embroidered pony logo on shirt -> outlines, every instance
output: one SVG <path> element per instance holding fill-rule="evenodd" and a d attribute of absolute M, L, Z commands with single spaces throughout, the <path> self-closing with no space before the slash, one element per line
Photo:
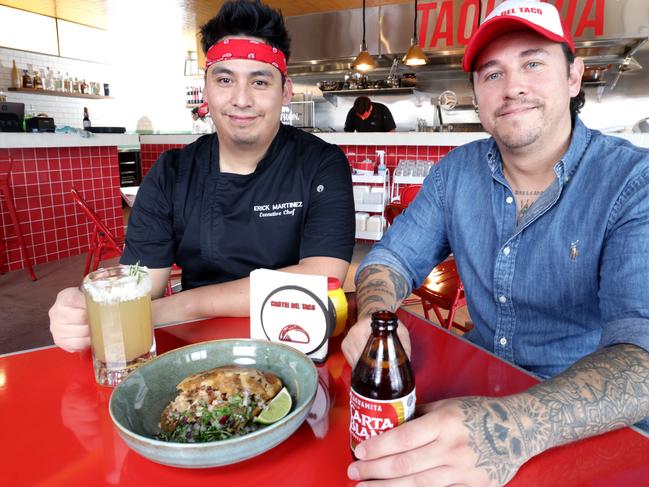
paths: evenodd
<path fill-rule="evenodd" d="M 579 242 L 579 240 L 570 243 L 570 259 L 575 262 L 579 254 L 578 248 L 577 246 Z"/>

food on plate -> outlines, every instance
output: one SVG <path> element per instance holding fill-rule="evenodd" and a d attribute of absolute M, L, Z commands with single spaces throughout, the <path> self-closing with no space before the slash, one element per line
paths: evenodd
<path fill-rule="evenodd" d="M 262 420 L 263 424 L 268 424 L 282 418 L 291 408 L 286 409 L 286 395 L 291 396 L 283 386 L 282 381 L 274 374 L 253 368 L 234 365 L 227 365 L 188 376 L 177 385 L 178 394 L 163 410 L 160 420 L 161 431 L 159 438 L 167 441 L 189 443 L 224 440 L 251 432 L 259 427 L 255 419 L 263 413 Z M 283 396 L 282 400 L 277 401 L 271 411 L 266 411 L 275 396 Z M 282 416 L 278 417 L 278 409 Z"/>

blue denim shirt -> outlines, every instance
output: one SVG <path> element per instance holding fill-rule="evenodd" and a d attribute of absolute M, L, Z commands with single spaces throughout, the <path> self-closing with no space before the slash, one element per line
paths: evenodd
<path fill-rule="evenodd" d="M 581 358 L 599 348 L 620 343 L 631 343 L 649 351 L 649 150 L 638 148 L 620 138 L 608 136 L 587 128 L 577 118 L 568 150 L 554 166 L 556 179 L 540 196 L 517 225 L 514 194 L 503 174 L 500 154 L 493 138 L 458 147 L 432 168 L 417 197 L 362 262 L 358 271 L 371 264 L 386 264 L 405 276 L 411 287 L 419 286 L 434 266 L 453 253 L 466 291 L 469 311 L 476 328 L 465 336 L 478 345 L 544 378 L 556 375 Z"/>

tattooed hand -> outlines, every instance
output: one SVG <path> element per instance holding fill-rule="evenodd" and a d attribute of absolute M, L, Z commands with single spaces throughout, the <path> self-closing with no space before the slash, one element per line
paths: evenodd
<path fill-rule="evenodd" d="M 531 457 L 528 448 L 528 437 L 532 431 L 522 431 L 523 426 L 508 401 L 516 396 L 508 398 L 472 397 L 446 400 L 421 406 L 417 409 L 417 418 L 383 434 L 364 441 L 355 451 L 360 460 L 349 466 L 348 477 L 353 480 L 384 479 L 360 484 L 356 487 L 417 485 L 444 486 L 448 485 L 493 486 L 503 485 L 513 477 L 524 462 Z"/>
<path fill-rule="evenodd" d="M 353 480 L 378 479 L 395 479 L 391 481 L 362 483 L 358 485 L 502 485 L 509 481 L 527 460 L 550 448 L 632 424 L 649 416 L 649 354 L 637 346 L 619 343 L 588 355 L 554 378 L 542 382 L 522 393 L 498 398 L 472 397 L 446 400 L 418 407 L 419 417 L 379 436 L 367 439 L 355 453 L 361 460 L 349 466 L 348 475 Z"/>
<path fill-rule="evenodd" d="M 373 312 L 381 310 L 396 311 L 402 301 L 409 293 L 409 287 L 405 278 L 387 266 L 381 265 L 369 265 L 360 272 L 356 281 L 356 292 L 359 321 L 351 328 L 342 343 L 342 350 L 349 364 L 353 367 L 358 359 L 370 335 L 370 317 Z M 397 332 L 408 356 L 410 356 L 410 341 L 407 329 L 402 325 L 397 328 Z"/>

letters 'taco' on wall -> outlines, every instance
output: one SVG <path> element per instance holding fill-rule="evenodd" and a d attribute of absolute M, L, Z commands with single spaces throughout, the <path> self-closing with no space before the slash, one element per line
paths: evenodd
<path fill-rule="evenodd" d="M 418 21 L 419 43 L 420 47 L 429 50 L 447 47 L 464 47 L 477 27 L 479 18 L 483 18 L 504 0 L 482 0 L 483 15 L 479 14 L 480 0 L 437 0 L 418 3 Z M 606 34 L 605 26 L 606 20 L 611 18 L 616 12 L 607 12 L 606 0 L 544 0 L 558 7 L 567 26 L 571 31 L 575 39 L 586 38 L 591 39 L 601 37 Z M 617 13 L 619 18 L 619 3 Z"/>

